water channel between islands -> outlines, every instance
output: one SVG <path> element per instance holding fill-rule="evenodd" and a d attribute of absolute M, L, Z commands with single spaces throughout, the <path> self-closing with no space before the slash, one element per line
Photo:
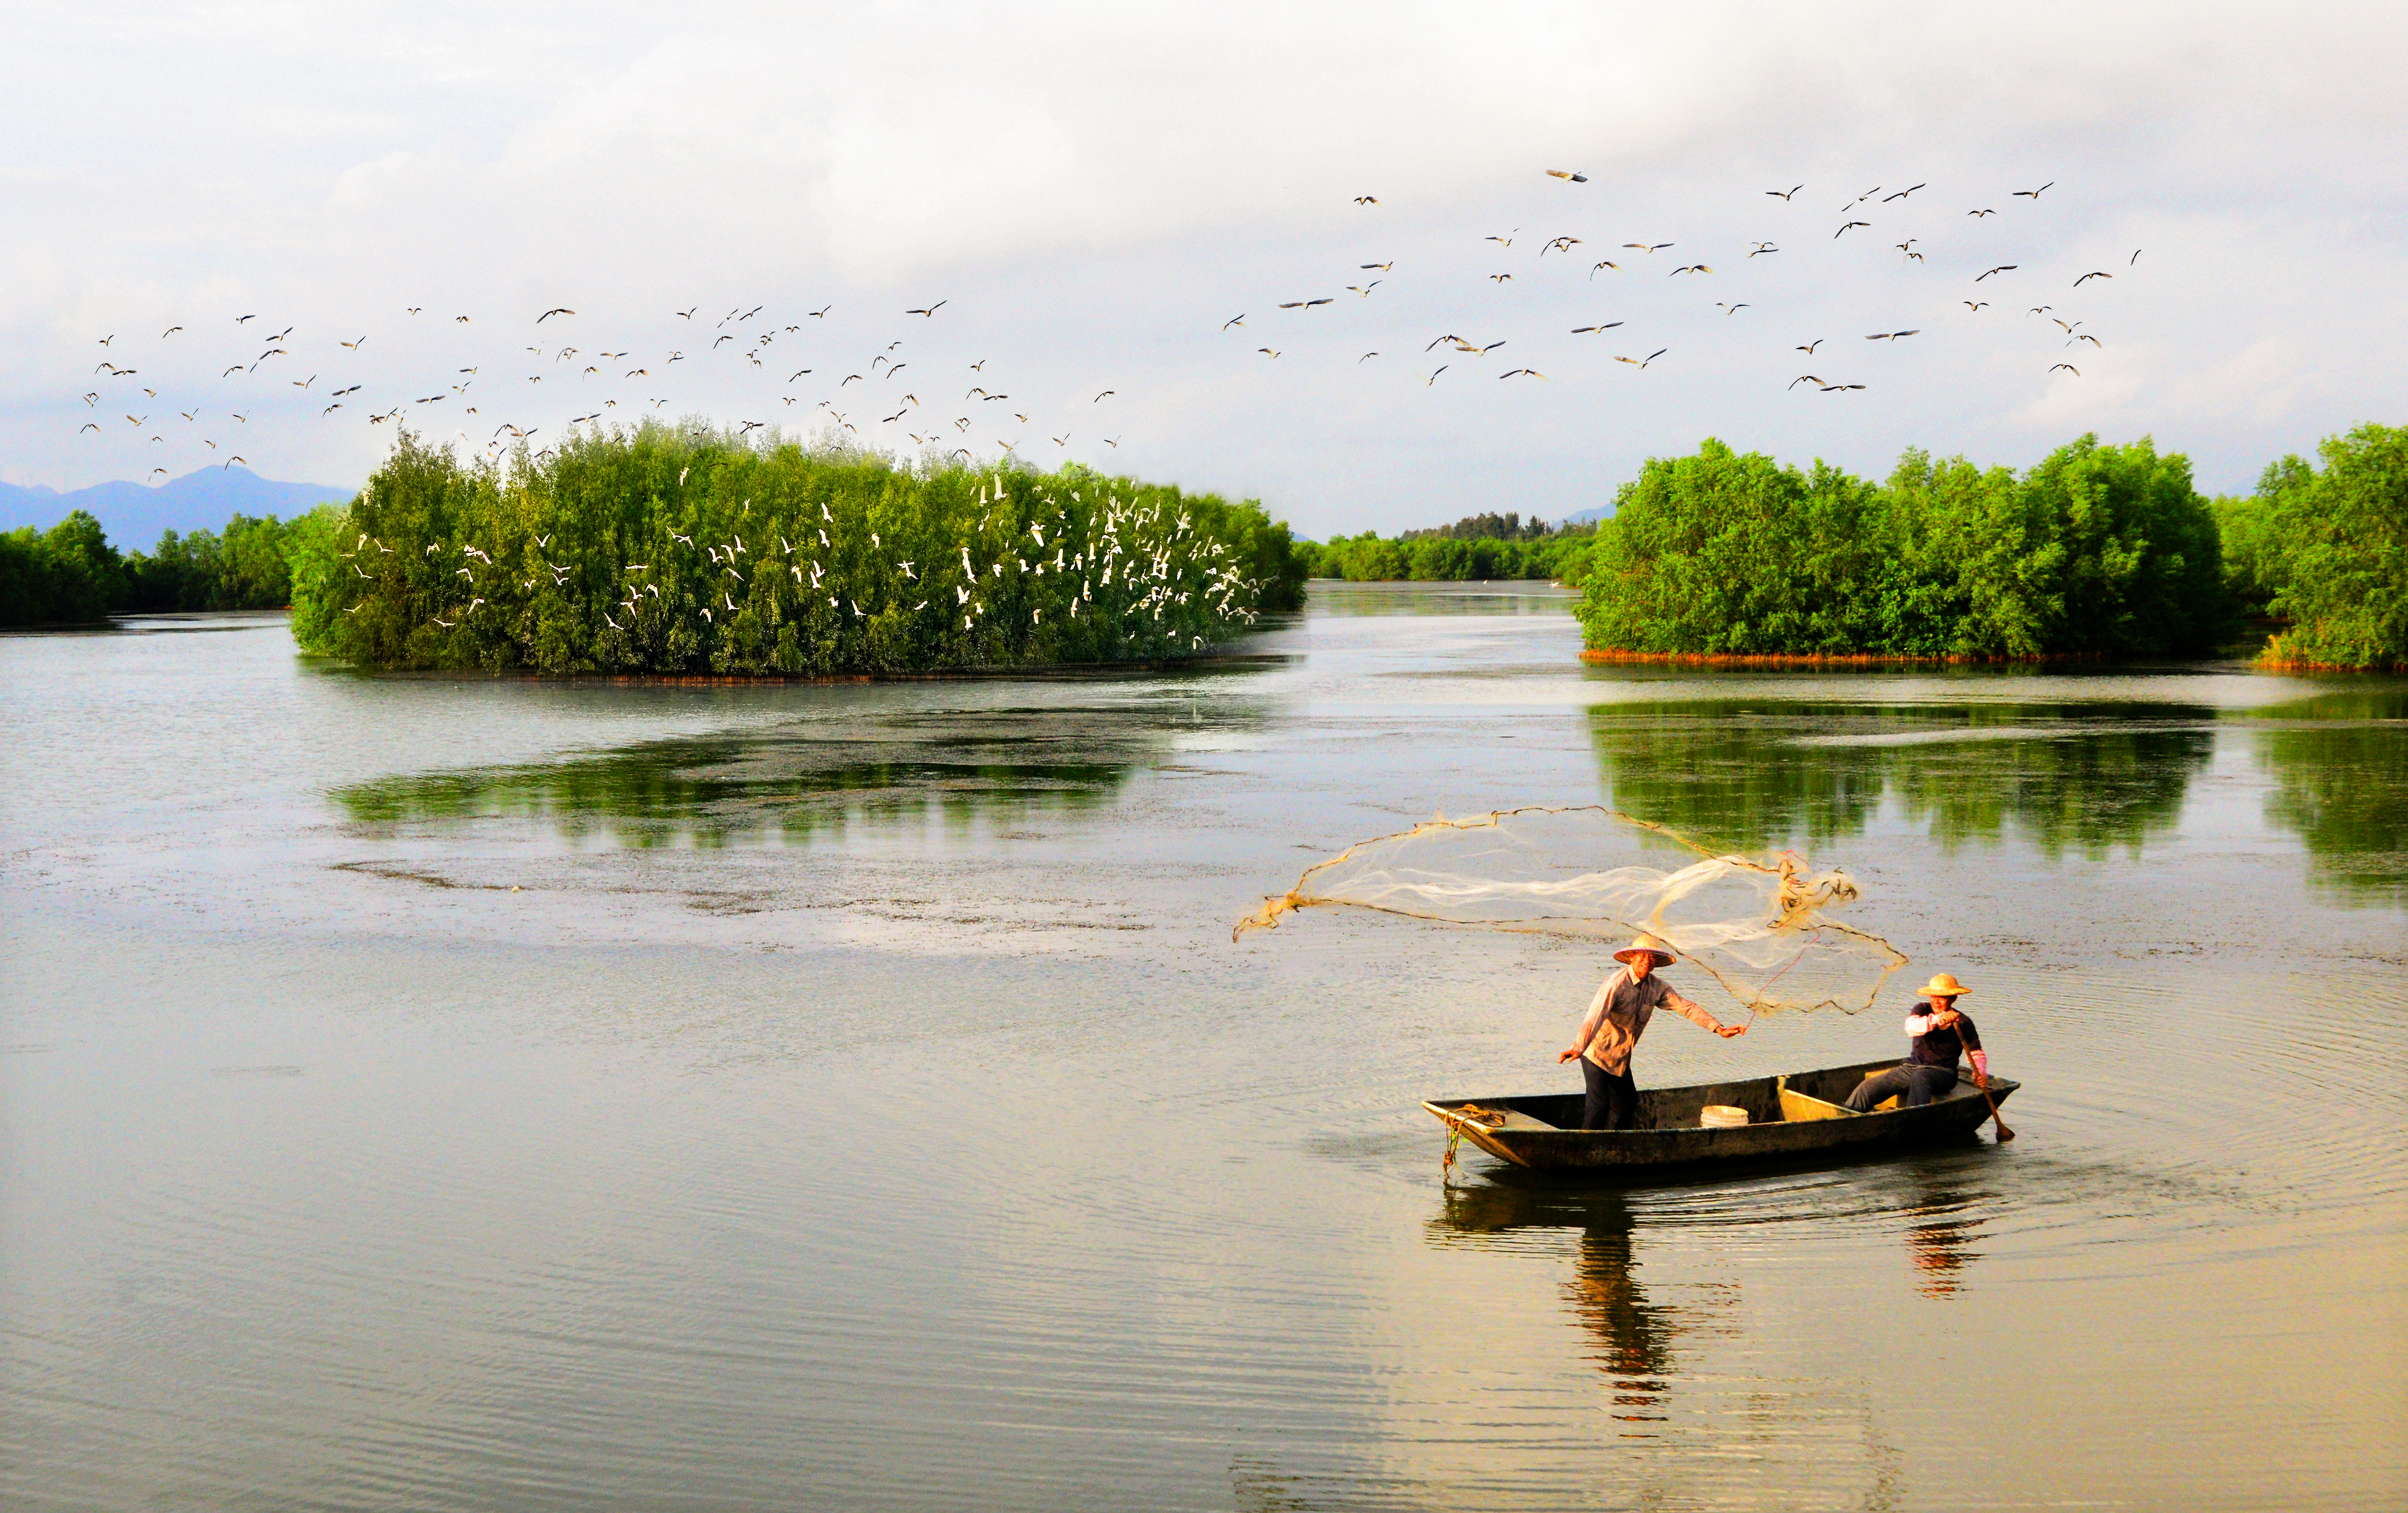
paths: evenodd
<path fill-rule="evenodd" d="M 2408 679 L 2276 676 L 2241 667 L 1756 672 L 1582 665 L 1567 596 L 1541 586 L 1315 586 L 1310 606 L 1209 671 L 1005 680 L 704 688 L 352 675 L 298 657 L 277 616 L 153 621 L 100 634 L 0 636 L 7 720 L 0 927 L 0 1502 L 11 1507 L 1727 1508 L 2374 1507 L 2408 1503 Z M 1555 1058 L 1605 965 L 1593 949 L 1320 911 L 1231 943 L 1230 923 L 1315 858 L 1440 812 L 1600 801 L 1736 847 L 1798 846 L 1863 883 L 1851 921 L 1969 982 L 2021 1137 L 1869 1164 L 1616 1187 L 1535 1180 L 1478 1156 L 1450 1192 L 1424 1097 L 1574 1090 Z M 1902 980 L 1870 1013 L 1771 1018 L 1731 1043 L 1659 1018 L 1638 1060 L 1646 1086 L 1855 1062 L 1901 1049 Z"/>

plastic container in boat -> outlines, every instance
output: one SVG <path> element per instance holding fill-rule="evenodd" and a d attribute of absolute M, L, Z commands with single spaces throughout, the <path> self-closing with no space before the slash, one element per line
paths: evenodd
<path fill-rule="evenodd" d="M 1703 1128 L 1727 1128 L 1744 1127 L 1750 1123 L 1749 1113 L 1743 1108 L 1732 1106 L 1705 1105 L 1701 1110 L 1700 1123 Z"/>

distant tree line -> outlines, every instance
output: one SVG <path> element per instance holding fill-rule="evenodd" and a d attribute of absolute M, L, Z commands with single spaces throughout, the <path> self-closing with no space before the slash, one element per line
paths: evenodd
<path fill-rule="evenodd" d="M 326 506 L 289 521 L 235 514 L 222 532 L 165 533 L 153 550 L 121 552 L 108 542 L 98 520 L 84 510 L 74 511 L 47 532 L 29 527 L 0 535 L 0 625 L 18 626 L 98 621 L 113 614 L 282 608 L 292 604 L 294 563 L 305 538 L 331 535 L 340 507 Z"/>
<path fill-rule="evenodd" d="M 1554 579 L 1576 583 L 1596 527 L 1592 524 L 1550 524 L 1540 517 L 1492 513 L 1469 515 L 1449 525 L 1408 531 L 1384 540 L 1374 532 L 1302 545 L 1312 577 L 1362 581 L 1472 581 L 1515 579 Z"/>
<path fill-rule="evenodd" d="M 1502 513 L 1485 512 L 1467 516 L 1448 525 L 1404 531 L 1397 539 L 1410 541 L 1432 537 L 1464 541 L 1526 541 L 1592 534 L 1592 524 L 1552 524 L 1535 514 L 1526 518 L 1516 512 Z"/>

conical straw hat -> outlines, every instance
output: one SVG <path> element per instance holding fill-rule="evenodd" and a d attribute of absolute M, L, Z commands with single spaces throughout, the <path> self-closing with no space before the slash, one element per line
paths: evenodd
<path fill-rule="evenodd" d="M 1971 989 L 1964 985 L 1952 974 L 1942 972 L 1933 976 L 1919 991 L 1922 995 L 1932 996 L 1956 997 L 1969 993 Z"/>
<path fill-rule="evenodd" d="M 1671 965 L 1677 961 L 1677 956 L 1652 935 L 1642 933 L 1637 935 L 1629 947 L 1614 953 L 1614 959 L 1628 963 L 1633 958 L 1643 954 L 1651 956 L 1656 965 Z"/>

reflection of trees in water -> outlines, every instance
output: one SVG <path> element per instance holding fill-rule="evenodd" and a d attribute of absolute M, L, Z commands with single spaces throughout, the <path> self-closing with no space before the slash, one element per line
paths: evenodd
<path fill-rule="evenodd" d="M 718 845 L 774 832 L 798 839 L 867 817 L 893 821 L 929 817 L 958 829 L 979 820 L 1077 810 L 1109 802 L 1138 768 L 1168 759 L 1174 725 L 1189 722 L 1152 709 L 985 710 L 867 720 L 851 730 L 838 721 L 814 721 L 738 733 L 651 741 L 594 754 L 517 766 L 415 774 L 337 789 L 332 797 L 352 821 L 395 825 L 492 817 L 540 818 L 568 835 L 608 835 L 629 845 Z"/>
<path fill-rule="evenodd" d="M 1592 735 L 1615 806 L 1708 841 L 1756 850 L 1800 838 L 1811 845 L 1862 832 L 1888 796 L 1946 849 L 2017 831 L 2052 857 L 2071 849 L 2097 860 L 2119 846 L 2137 855 L 2145 840 L 2175 827 L 2189 779 L 2210 760 L 2214 710 L 2166 705 L 2073 705 L 1860 706 L 1754 699 L 1602 706 L 1591 710 Z"/>
<path fill-rule="evenodd" d="M 2264 807 L 2269 821 L 2299 835 L 2311 858 L 2310 878 L 2346 902 L 2369 905 L 2408 905 L 2408 688 L 2382 687 L 2331 694 L 2256 712 L 2254 718 L 2283 722 L 2257 734 L 2257 761 L 2274 784 Z"/>

